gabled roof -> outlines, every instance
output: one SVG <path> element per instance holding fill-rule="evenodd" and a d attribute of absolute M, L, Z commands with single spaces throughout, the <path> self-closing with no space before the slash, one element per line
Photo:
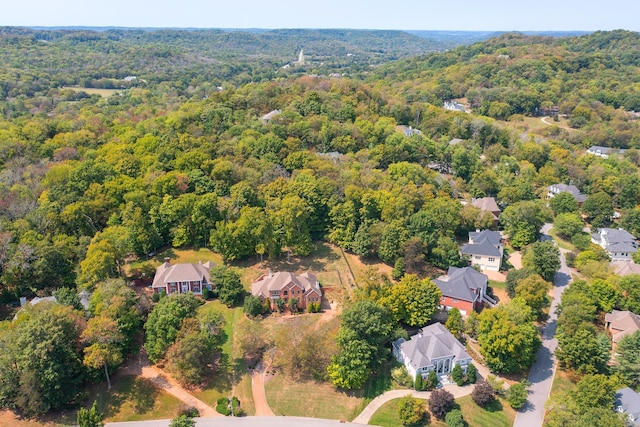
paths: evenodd
<path fill-rule="evenodd" d="M 188 263 L 171 264 L 167 261 L 158 267 L 155 274 L 152 286 L 154 288 L 161 287 L 165 287 L 168 282 L 180 282 L 201 281 L 204 279 L 206 283 L 210 283 L 210 275 L 209 271 L 212 265 L 210 262 L 194 264 Z"/>
<path fill-rule="evenodd" d="M 479 297 L 480 294 L 485 294 L 488 280 L 487 276 L 470 267 L 465 267 L 461 268 L 455 267 L 450 267 L 446 275 L 434 280 L 434 282 L 439 288 L 443 296 L 471 302 L 475 302 Z"/>
<path fill-rule="evenodd" d="M 484 230 L 479 232 L 469 232 L 469 241 L 472 242 L 463 246 L 461 250 L 461 254 L 472 255 L 481 255 L 495 257 L 501 257 L 502 255 L 499 249 L 502 240 L 502 236 L 497 232 L 489 230 Z"/>
<path fill-rule="evenodd" d="M 616 343 L 625 336 L 630 335 L 639 330 L 640 330 L 640 316 L 629 311 L 625 311 L 613 310 L 612 312 L 605 315 L 605 322 L 610 324 L 609 326 L 612 336 L 613 342 Z"/>
<path fill-rule="evenodd" d="M 586 201 L 587 196 L 581 193 L 579 189 L 575 186 L 562 183 L 554 184 L 549 187 L 550 191 L 557 193 L 564 192 L 570 193 L 574 198 L 577 202 L 581 203 Z M 557 191 L 552 191 L 553 188 L 557 189 Z"/>
<path fill-rule="evenodd" d="M 614 268 L 614 273 L 620 276 L 625 276 L 631 274 L 640 274 L 640 265 L 633 263 L 635 262 L 623 261 L 614 261 L 608 264 Z"/>
<path fill-rule="evenodd" d="M 435 323 L 422 329 L 420 333 L 411 337 L 409 341 L 402 339 L 398 340 L 393 344 L 397 347 L 409 358 L 410 363 L 416 370 L 422 368 L 433 366 L 432 361 L 453 356 L 454 363 L 460 360 L 470 359 L 470 357 L 461 343 L 440 323 Z"/>
<path fill-rule="evenodd" d="M 621 228 L 616 229 L 614 228 L 602 228 L 599 233 L 592 234 L 592 236 L 596 241 L 600 242 L 600 245 L 610 252 L 617 252 L 630 253 L 637 252 L 637 243 L 635 237 L 625 230 Z"/>
<path fill-rule="evenodd" d="M 616 411 L 625 413 L 629 415 L 629 420 L 632 421 L 635 426 L 640 426 L 640 395 L 632 389 L 628 387 L 617 390 L 616 392 L 614 404 Z"/>
<path fill-rule="evenodd" d="M 494 197 L 483 197 L 485 198 L 472 199 L 472 205 L 477 207 L 484 211 L 496 212 L 500 212 L 501 210 L 497 204 Z"/>
<path fill-rule="evenodd" d="M 312 293 L 321 294 L 318 281 L 314 274 L 306 272 L 300 275 L 290 272 L 277 272 L 273 274 L 270 273 L 261 277 L 251 285 L 251 291 L 254 296 L 261 296 L 265 298 L 269 297 L 271 291 L 279 291 L 288 287 L 299 286 L 303 291 L 305 295 Z"/>

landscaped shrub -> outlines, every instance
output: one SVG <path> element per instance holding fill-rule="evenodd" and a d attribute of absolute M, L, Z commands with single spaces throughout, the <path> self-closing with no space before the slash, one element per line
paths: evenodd
<path fill-rule="evenodd" d="M 495 400 L 495 392 L 491 385 L 487 381 L 482 380 L 476 384 L 472 392 L 471 396 L 474 402 L 481 407 L 485 408 Z"/>
<path fill-rule="evenodd" d="M 506 398 L 512 408 L 519 409 L 524 406 L 527 400 L 528 394 L 526 389 L 526 385 L 522 383 L 518 383 L 512 385 L 506 393 Z"/>
<path fill-rule="evenodd" d="M 231 413 L 235 416 L 243 416 L 244 412 L 241 407 L 239 399 L 236 397 L 232 397 L 231 402 Z"/>
<path fill-rule="evenodd" d="M 458 409 L 452 409 L 445 417 L 445 421 L 448 427 L 466 427 L 466 423 L 463 418 L 462 412 Z"/>
<path fill-rule="evenodd" d="M 156 303 L 159 302 L 160 298 L 160 294 L 158 293 L 153 293 L 152 297 L 152 301 Z"/>
<path fill-rule="evenodd" d="M 476 367 L 472 364 L 470 364 L 467 369 L 467 373 L 466 375 L 467 379 L 467 383 L 471 384 L 475 384 L 477 379 L 477 371 Z"/>
<path fill-rule="evenodd" d="M 460 365 L 456 363 L 454 367 L 451 372 L 451 377 L 454 382 L 459 386 L 465 385 L 464 384 L 465 380 L 464 373 Z"/>
<path fill-rule="evenodd" d="M 228 398 L 224 397 L 222 397 L 217 400 L 216 411 L 221 414 L 225 416 L 227 416 L 231 414 L 231 412 L 229 408 L 229 402 Z"/>
<path fill-rule="evenodd" d="M 442 388 L 432 392 L 429 401 L 429 408 L 431 412 L 437 419 L 441 419 L 445 418 L 446 414 L 453 409 L 454 402 L 454 398 L 452 394 L 448 391 Z"/>
<path fill-rule="evenodd" d="M 417 391 L 421 391 L 425 390 L 425 385 L 424 380 L 421 374 L 418 374 L 415 379 L 414 384 L 414 389 Z"/>
<path fill-rule="evenodd" d="M 413 426 L 427 424 L 429 423 L 428 414 L 425 409 L 424 405 L 420 400 L 408 395 L 400 399 L 397 411 L 397 415 L 403 426 Z"/>
<path fill-rule="evenodd" d="M 191 418 L 195 418 L 200 416 L 199 410 L 197 408 L 193 407 L 188 407 L 181 412 L 181 415 L 185 415 L 187 417 Z"/>
<path fill-rule="evenodd" d="M 207 287 L 203 287 L 202 292 L 202 298 L 205 300 L 207 300 L 211 298 L 211 292 Z"/>
<path fill-rule="evenodd" d="M 410 376 L 404 366 L 399 366 L 391 370 L 391 375 L 394 381 L 401 386 L 410 387 L 414 384 Z"/>
<path fill-rule="evenodd" d="M 428 390 L 432 390 L 436 388 L 438 386 L 439 382 L 438 376 L 434 370 L 433 370 L 429 372 L 427 379 L 426 389 Z"/>

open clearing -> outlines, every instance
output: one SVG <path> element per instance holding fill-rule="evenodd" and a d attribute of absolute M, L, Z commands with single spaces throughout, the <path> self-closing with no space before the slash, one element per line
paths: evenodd
<path fill-rule="evenodd" d="M 76 92 L 84 92 L 90 95 L 96 94 L 106 98 L 112 96 L 117 93 L 122 91 L 122 89 L 111 89 L 91 88 L 87 88 L 68 86 L 66 86 L 61 89 L 68 89 L 72 90 Z"/>

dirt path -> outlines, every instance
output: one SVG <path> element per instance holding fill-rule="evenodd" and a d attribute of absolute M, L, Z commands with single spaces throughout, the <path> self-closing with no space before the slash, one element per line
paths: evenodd
<path fill-rule="evenodd" d="M 177 398 L 190 407 L 194 407 L 198 409 L 201 417 L 222 417 L 215 409 L 198 399 L 185 389 L 174 379 L 158 368 L 150 365 L 143 348 L 137 357 L 132 357 L 124 367 L 119 371 L 118 375 L 135 375 L 149 380 L 159 387 Z"/>
<path fill-rule="evenodd" d="M 265 385 L 265 368 L 262 361 L 257 364 L 255 368 L 251 373 L 253 398 L 255 409 L 255 416 L 276 416 L 269 406 L 266 398 Z"/>

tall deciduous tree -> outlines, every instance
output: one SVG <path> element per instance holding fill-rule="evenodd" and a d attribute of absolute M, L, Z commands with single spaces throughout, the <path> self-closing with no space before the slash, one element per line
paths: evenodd
<path fill-rule="evenodd" d="M 511 244 L 517 248 L 525 246 L 536 241 L 539 236 L 539 231 L 544 222 L 550 219 L 550 212 L 541 201 L 521 201 L 508 206 L 503 212 L 500 217 L 500 221 L 509 236 Z"/>
<path fill-rule="evenodd" d="M 87 346 L 84 350 L 84 358 L 83 363 L 87 366 L 93 369 L 104 368 L 108 389 L 112 388 L 108 369 L 109 365 L 116 366 L 120 364 L 123 360 L 122 345 L 123 337 L 119 330 L 116 322 L 112 319 L 103 314 L 99 316 L 91 318 L 88 323 L 86 328 L 83 332 L 81 337 Z"/>
<path fill-rule="evenodd" d="M 388 308 L 397 321 L 403 322 L 411 326 L 420 326 L 426 325 L 433 315 L 439 309 L 440 303 L 441 293 L 439 289 L 432 281 L 427 279 L 421 280 L 415 275 L 405 275 L 398 283 L 392 286 L 389 294 L 381 300 L 381 303 Z"/>
<path fill-rule="evenodd" d="M 525 266 L 541 276 L 545 281 L 552 281 L 560 266 L 559 250 L 552 241 L 547 241 L 543 242 L 536 242 L 526 249 L 523 259 L 523 263 Z"/>

